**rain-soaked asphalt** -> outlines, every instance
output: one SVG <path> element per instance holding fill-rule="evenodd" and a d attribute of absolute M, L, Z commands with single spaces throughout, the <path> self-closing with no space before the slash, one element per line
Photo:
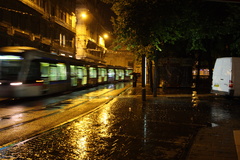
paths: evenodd
<path fill-rule="evenodd" d="M 99 109 L 78 119 L 22 142 L 6 148 L 2 148 L 0 152 L 0 158 L 4 159 L 33 160 L 124 160 L 181 160 L 186 159 L 190 148 L 199 129 L 209 127 L 214 127 L 218 125 L 224 125 L 231 122 L 231 127 L 239 127 L 240 103 L 239 99 L 228 100 L 223 98 L 216 98 L 207 94 L 200 96 L 196 96 L 188 91 L 188 94 L 178 94 L 182 93 L 180 89 L 177 94 L 170 93 L 166 95 L 161 95 L 156 98 L 148 95 L 146 103 L 141 101 L 141 88 L 130 88 L 127 91 Z"/>

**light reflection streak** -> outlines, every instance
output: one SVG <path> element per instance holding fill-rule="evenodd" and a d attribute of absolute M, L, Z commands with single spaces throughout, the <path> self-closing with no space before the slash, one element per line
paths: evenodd
<path fill-rule="evenodd" d="M 144 129 L 144 143 L 148 142 L 147 141 L 147 126 L 148 128 L 147 123 L 147 116 L 148 115 L 144 114 L 144 127 L 143 125 Z"/>
<path fill-rule="evenodd" d="M 21 121 L 24 116 L 23 112 L 27 110 L 24 109 L 27 107 L 23 106 L 15 106 L 10 110 L 8 110 L 12 112 L 7 112 L 7 114 L 11 115 L 11 119 L 14 121 Z"/>
<path fill-rule="evenodd" d="M 199 102 L 199 98 L 197 94 L 197 91 L 193 91 L 192 96 L 192 105 L 193 103 L 192 107 L 197 107 Z"/>
<path fill-rule="evenodd" d="M 72 126 L 70 128 L 70 133 L 71 131 L 69 138 L 70 138 L 69 140 L 74 149 L 74 153 L 76 153 L 77 154 L 79 158 L 84 159 L 88 157 L 88 153 L 87 151 L 89 147 L 89 143 L 90 135 L 88 134 L 86 134 L 89 129 L 89 127 L 91 124 L 89 122 L 90 119 L 88 118 L 84 118 L 80 121 L 72 123 Z"/>
<path fill-rule="evenodd" d="M 87 151 L 86 153 L 87 149 L 87 145 L 88 147 L 87 141 L 87 137 L 85 136 L 86 137 L 81 137 L 77 142 L 77 148 L 75 152 L 76 152 L 81 155 L 80 157 L 82 158 L 87 157 Z"/>
<path fill-rule="evenodd" d="M 114 85 L 112 84 L 111 83 L 108 87 L 108 89 L 110 89 L 114 88 Z"/>
<path fill-rule="evenodd" d="M 111 113 L 111 106 L 106 106 L 106 108 L 99 110 L 99 114 L 96 114 L 99 116 L 94 116 L 90 114 L 89 116 L 84 117 L 80 120 L 73 123 L 72 124 L 69 128 L 68 135 L 70 144 L 73 149 L 74 153 L 78 156 L 79 159 L 87 159 L 93 150 L 94 149 L 99 148 L 104 149 L 106 145 L 107 147 L 106 141 L 103 139 L 108 138 L 112 136 L 112 135 L 109 130 L 111 121 L 110 120 L 111 116 L 110 111 Z M 98 146 L 94 146 L 95 143 L 99 143 L 98 144 Z"/>
<path fill-rule="evenodd" d="M 100 125 L 101 123 L 100 132 L 101 133 L 100 136 L 103 137 L 109 137 L 111 136 L 109 132 L 110 123 L 109 118 L 110 120 L 110 108 L 108 105 L 105 109 L 101 110 L 100 115 L 99 113 L 98 121 Z"/>
<path fill-rule="evenodd" d="M 12 116 L 11 115 L 11 119 L 14 121 L 21 121 L 23 116 L 23 114 L 21 113 L 17 114 L 16 114 Z"/>

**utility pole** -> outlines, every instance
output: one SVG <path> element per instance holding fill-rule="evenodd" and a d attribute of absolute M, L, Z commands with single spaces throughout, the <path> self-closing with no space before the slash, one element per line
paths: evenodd
<path fill-rule="evenodd" d="M 146 101 L 146 56 L 144 55 L 142 55 L 142 101 Z"/>

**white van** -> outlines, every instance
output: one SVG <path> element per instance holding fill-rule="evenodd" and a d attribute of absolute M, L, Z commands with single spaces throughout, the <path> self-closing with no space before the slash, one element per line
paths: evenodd
<path fill-rule="evenodd" d="M 213 72 L 212 83 L 212 90 L 211 92 L 216 94 L 217 95 L 237 96 L 240 96 L 240 57 L 226 57 L 222 58 L 217 58 L 215 64 Z"/>

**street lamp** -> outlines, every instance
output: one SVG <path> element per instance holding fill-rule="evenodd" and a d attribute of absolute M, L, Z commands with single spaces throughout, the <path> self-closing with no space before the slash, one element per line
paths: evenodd
<path fill-rule="evenodd" d="M 87 13 L 86 12 L 82 12 L 81 15 L 81 16 L 82 19 L 86 19 L 87 17 Z"/>
<path fill-rule="evenodd" d="M 106 33 L 103 35 L 104 39 L 108 39 L 109 37 L 110 36 Z"/>

